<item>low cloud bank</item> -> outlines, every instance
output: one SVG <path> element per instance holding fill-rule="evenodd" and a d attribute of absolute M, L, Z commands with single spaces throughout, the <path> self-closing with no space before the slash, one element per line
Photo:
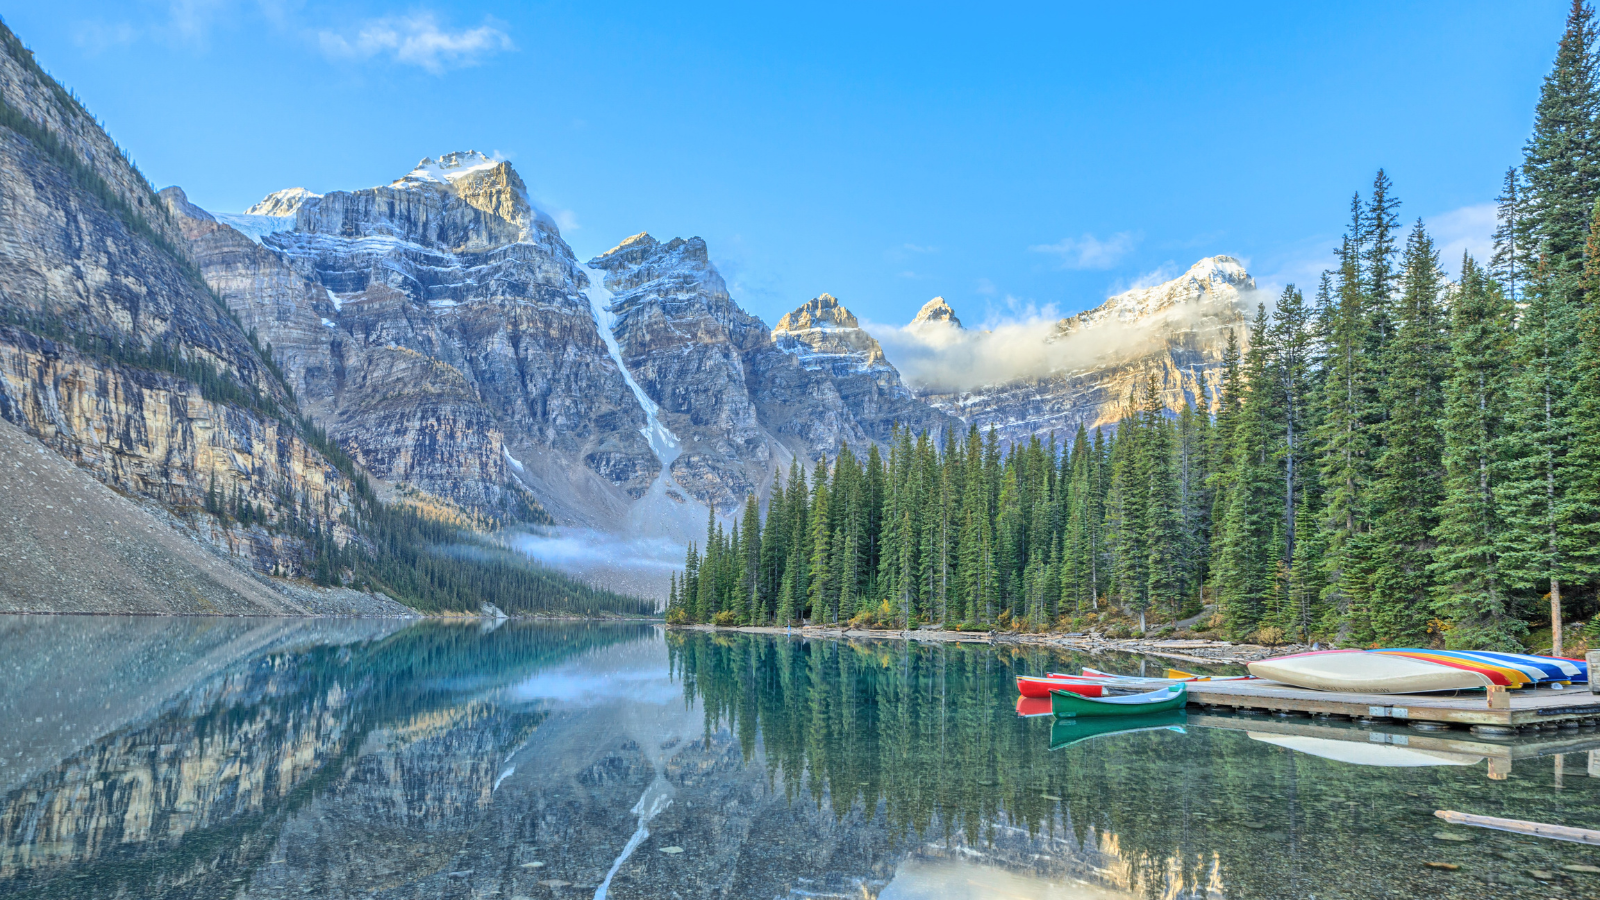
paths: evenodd
<path fill-rule="evenodd" d="M 669 574 L 682 568 L 684 547 L 666 537 L 644 538 L 619 536 L 590 529 L 565 527 L 552 527 L 511 534 L 505 538 L 509 546 L 550 567 L 618 591 L 661 599 L 666 595 Z"/>
<path fill-rule="evenodd" d="M 938 392 L 970 392 L 984 386 L 1067 373 L 1116 364 L 1160 350 L 1174 333 L 1225 327 L 1228 308 L 1213 304 L 1179 303 L 1135 323 L 1108 318 L 1064 336 L 1059 333 L 1060 320 L 1044 311 L 1028 310 L 1021 315 L 991 323 L 983 330 L 966 330 L 935 322 L 902 326 L 862 323 L 883 347 L 887 358 L 915 389 Z M 1262 291 L 1242 293 L 1233 308 L 1249 316 L 1257 304 L 1271 299 Z"/>

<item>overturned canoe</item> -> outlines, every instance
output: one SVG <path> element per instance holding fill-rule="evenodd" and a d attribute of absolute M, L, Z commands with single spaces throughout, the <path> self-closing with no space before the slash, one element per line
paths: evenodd
<path fill-rule="evenodd" d="M 1104 695 L 1104 686 L 1098 682 L 1050 677 L 1037 677 L 1019 676 L 1016 680 L 1019 692 L 1023 697 L 1049 699 L 1052 690 L 1063 690 L 1092 697 L 1098 697 Z"/>
<path fill-rule="evenodd" d="M 1392 649 L 1319 651 L 1261 660 L 1246 665 L 1253 675 L 1298 687 L 1319 690 L 1364 693 L 1411 693 L 1479 688 L 1495 685 L 1518 687 L 1554 682 L 1586 681 L 1588 669 L 1584 663 L 1561 658 L 1477 651 L 1451 651 L 1398 648 Z"/>
<path fill-rule="evenodd" d="M 1179 683 L 1144 693 L 1118 696 L 1090 697 L 1064 691 L 1053 691 L 1051 695 L 1053 714 L 1058 717 L 1095 716 L 1122 716 L 1137 715 L 1182 709 L 1187 701 L 1187 689 L 1183 683 Z"/>

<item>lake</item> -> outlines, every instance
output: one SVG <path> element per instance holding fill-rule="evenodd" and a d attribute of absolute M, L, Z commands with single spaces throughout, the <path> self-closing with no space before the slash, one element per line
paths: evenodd
<path fill-rule="evenodd" d="M 883 898 L 1143 898 L 1600 897 L 1600 848 L 1443 824 L 1438 808 L 1600 829 L 1600 733 L 1586 728 L 1504 740 L 1268 716 L 1185 714 L 1102 729 L 1016 715 L 1013 676 L 1090 665 L 1132 672 L 1157 660 L 1076 656 L 1032 647 L 806 640 L 797 637 L 670 631 L 646 624 L 449 623 L 370 619 L 186 619 L 85 617 L 0 618 L 0 898 Z"/>

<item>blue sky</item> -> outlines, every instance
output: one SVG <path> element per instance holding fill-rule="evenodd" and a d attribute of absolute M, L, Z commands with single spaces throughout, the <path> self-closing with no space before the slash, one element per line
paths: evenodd
<path fill-rule="evenodd" d="M 54 0 L 3 11 L 7 23 L 102 120 L 158 187 L 179 183 L 203 207 L 237 212 L 271 190 L 300 185 L 321 192 L 387 183 L 424 156 L 469 147 L 510 159 L 583 259 L 642 229 L 660 237 L 703 235 L 738 300 L 768 321 L 824 290 L 870 321 L 903 323 L 930 297 L 943 294 L 969 324 L 1087 309 L 1117 290 L 1177 273 L 1203 255 L 1237 255 L 1264 284 L 1312 283 L 1342 229 L 1349 197 L 1383 165 L 1397 184 L 1403 219 L 1426 218 L 1451 257 L 1486 240 L 1501 175 L 1517 158 L 1564 21 L 1565 3 L 1371 3 L 936 5 L 303 3 L 286 0 Z"/>

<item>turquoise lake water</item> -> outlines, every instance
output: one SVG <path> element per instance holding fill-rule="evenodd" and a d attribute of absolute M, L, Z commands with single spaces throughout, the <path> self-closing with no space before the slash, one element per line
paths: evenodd
<path fill-rule="evenodd" d="M 794 637 L 668 631 L 647 624 L 557 625 L 340 620 L 4 617 L 0 632 L 0 898 L 885 898 L 1138 898 L 1600 897 L 1600 848 L 1444 824 L 1432 814 L 1441 809 L 1600 829 L 1600 731 L 1572 729 L 1510 740 L 1268 716 L 1184 714 L 1091 727 L 1017 715 L 1012 677 L 1091 665 L 1133 673 L 1161 662 L 980 645 L 804 640 Z"/>

